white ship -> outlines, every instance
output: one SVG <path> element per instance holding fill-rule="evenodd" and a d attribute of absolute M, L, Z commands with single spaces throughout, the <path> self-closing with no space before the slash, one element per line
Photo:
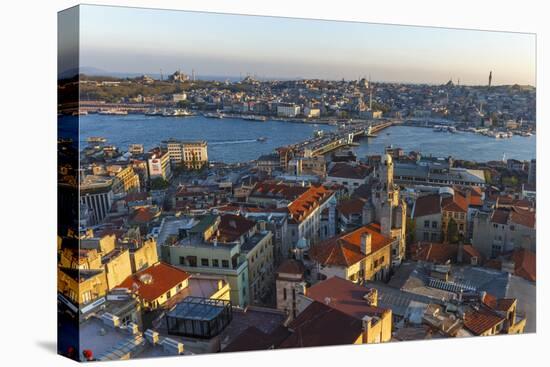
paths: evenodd
<path fill-rule="evenodd" d="M 221 112 L 217 112 L 215 113 L 208 113 L 204 114 L 204 117 L 210 118 L 214 118 L 221 119 L 225 117 L 224 114 L 220 113 Z"/>
<path fill-rule="evenodd" d="M 112 109 L 104 109 L 98 111 L 98 114 L 103 115 L 127 115 L 128 113 L 128 112 L 124 110 Z"/>
<path fill-rule="evenodd" d="M 167 117 L 185 117 L 192 116 L 195 114 L 185 109 L 179 109 L 175 108 L 177 109 L 169 109 L 165 110 L 162 114 L 162 116 Z"/>

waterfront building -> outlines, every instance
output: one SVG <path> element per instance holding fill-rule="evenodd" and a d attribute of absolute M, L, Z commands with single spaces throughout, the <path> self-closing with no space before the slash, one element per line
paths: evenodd
<path fill-rule="evenodd" d="M 172 94 L 172 101 L 177 103 L 178 102 L 186 101 L 187 99 L 187 94 L 185 93 L 178 93 L 176 94 Z"/>
<path fill-rule="evenodd" d="M 172 177 L 172 173 L 170 165 L 170 156 L 168 152 L 164 152 L 159 148 L 155 148 L 150 150 L 148 155 L 149 155 L 147 162 L 148 162 L 148 175 L 151 180 L 157 178 L 161 178 L 168 181 Z"/>
<path fill-rule="evenodd" d="M 144 148 L 143 144 L 130 144 L 128 152 L 132 154 L 133 155 L 140 155 L 144 153 Z"/>
<path fill-rule="evenodd" d="M 94 225 L 102 222 L 109 211 L 114 200 L 114 194 L 112 189 L 113 183 L 113 178 L 109 177 L 92 175 L 87 175 L 80 183 L 80 201 L 81 205 L 85 205 L 88 209 L 90 217 L 87 223 Z"/>
<path fill-rule="evenodd" d="M 402 163 L 400 162 L 395 164 L 395 182 L 402 185 L 412 185 L 451 186 L 455 185 L 464 186 L 477 186 L 484 187 L 486 184 L 484 170 L 479 170 L 460 168 L 453 168 L 452 164 L 449 160 L 437 159 L 433 159 L 427 160 L 423 159 L 413 163 Z"/>
<path fill-rule="evenodd" d="M 277 115 L 281 117 L 286 117 L 293 118 L 300 114 L 300 108 L 298 105 L 291 103 L 279 103 L 277 106 Z"/>
<path fill-rule="evenodd" d="M 182 167 L 186 169 L 195 170 L 201 169 L 203 167 L 208 164 L 207 141 L 183 141 L 171 139 L 172 140 L 162 141 L 162 149 L 168 153 L 170 161 L 173 167 Z"/>
<path fill-rule="evenodd" d="M 256 161 L 256 167 L 258 171 L 264 173 L 269 176 L 270 176 L 276 171 L 280 170 L 280 160 L 278 154 L 269 154 L 267 155 L 263 155 L 259 157 Z"/>
<path fill-rule="evenodd" d="M 321 110 L 318 108 L 314 108 L 306 107 L 304 110 L 304 116 L 308 118 L 320 118 L 321 114 Z"/>

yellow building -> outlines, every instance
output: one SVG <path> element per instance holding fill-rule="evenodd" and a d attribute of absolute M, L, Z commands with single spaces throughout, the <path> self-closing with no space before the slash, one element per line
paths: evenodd
<path fill-rule="evenodd" d="M 136 191 L 139 191 L 140 186 L 140 182 L 139 175 L 135 173 L 131 165 L 126 166 L 116 165 L 112 165 L 107 167 L 107 171 L 111 177 L 115 177 L 115 180 L 113 184 L 113 193 L 128 193 Z"/>
<path fill-rule="evenodd" d="M 125 288 L 136 294 L 140 300 L 143 307 L 151 310 L 156 309 L 161 306 L 171 298 L 184 289 L 188 287 L 189 281 L 189 274 L 186 272 L 170 265 L 160 262 L 128 277 L 116 287 L 119 288 Z"/>
<path fill-rule="evenodd" d="M 83 306 L 100 298 L 106 295 L 107 291 L 107 283 L 104 269 L 82 269 L 58 268 L 58 292 L 79 306 Z"/>
<path fill-rule="evenodd" d="M 132 272 L 133 273 L 140 271 L 148 267 L 158 263 L 157 242 L 153 239 L 148 239 L 141 244 L 141 246 L 134 248 L 130 248 L 130 257 Z"/>
<path fill-rule="evenodd" d="M 310 257 L 316 266 L 314 270 L 318 275 L 319 279 L 324 279 L 336 276 L 354 282 L 363 282 L 369 280 L 384 280 L 388 278 L 392 256 L 392 247 L 397 240 L 380 234 L 380 225 L 372 223 L 355 230 L 329 239 L 311 248 L 309 252 Z"/>
<path fill-rule="evenodd" d="M 455 222 L 457 226 L 458 235 L 465 235 L 467 232 L 468 214 L 468 201 L 462 194 L 455 192 L 453 196 L 444 198 L 441 200 L 442 228 L 445 242 L 451 240 L 448 235 L 448 226 L 451 220 Z"/>

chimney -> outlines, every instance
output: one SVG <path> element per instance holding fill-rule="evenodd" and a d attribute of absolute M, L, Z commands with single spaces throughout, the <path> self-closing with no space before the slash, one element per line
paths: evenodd
<path fill-rule="evenodd" d="M 372 236 L 370 233 L 366 232 L 361 235 L 361 252 L 366 255 L 370 254 L 372 251 Z"/>
<path fill-rule="evenodd" d="M 363 297 L 367 302 L 369 306 L 376 307 L 377 307 L 377 302 L 378 298 L 377 289 L 375 288 L 369 288 L 367 292 Z"/>
<path fill-rule="evenodd" d="M 368 343 L 368 335 L 370 330 L 372 326 L 372 317 L 365 315 L 362 319 L 362 324 L 363 342 L 364 344 Z"/>

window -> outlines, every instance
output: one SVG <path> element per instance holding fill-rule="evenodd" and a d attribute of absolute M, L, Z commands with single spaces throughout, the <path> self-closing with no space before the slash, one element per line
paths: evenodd
<path fill-rule="evenodd" d="M 219 267 L 219 260 L 217 259 L 213 259 L 212 262 L 213 263 L 212 266 L 215 267 Z"/>
<path fill-rule="evenodd" d="M 225 268 L 229 268 L 229 261 L 227 260 L 222 260 L 222 267 Z"/>
<path fill-rule="evenodd" d="M 170 299 L 171 297 L 171 291 L 168 291 L 166 294 L 166 299 Z"/>
<path fill-rule="evenodd" d="M 433 242 L 437 242 L 438 240 L 438 234 L 436 233 L 432 233 L 431 236 L 431 241 Z"/>
<path fill-rule="evenodd" d="M 429 232 L 423 232 L 423 240 L 425 241 L 429 241 Z"/>
<path fill-rule="evenodd" d="M 438 224 L 437 221 L 432 221 L 432 228 L 436 228 L 434 229 L 438 228 Z"/>
<path fill-rule="evenodd" d="M 287 289 L 285 288 L 283 288 L 283 300 L 286 300 L 287 298 Z"/>
<path fill-rule="evenodd" d="M 198 266 L 197 265 L 197 257 L 195 256 L 188 256 L 186 259 L 189 265 L 189 266 L 194 267 Z"/>
<path fill-rule="evenodd" d="M 208 267 L 209 265 L 209 259 L 205 258 L 202 258 L 201 261 L 201 266 L 205 266 Z"/>
<path fill-rule="evenodd" d="M 185 258 L 184 256 L 180 256 L 179 259 L 179 264 L 181 265 L 185 265 Z"/>
<path fill-rule="evenodd" d="M 430 224 L 430 221 L 429 220 L 425 220 L 424 223 L 424 228 L 429 228 Z"/>

